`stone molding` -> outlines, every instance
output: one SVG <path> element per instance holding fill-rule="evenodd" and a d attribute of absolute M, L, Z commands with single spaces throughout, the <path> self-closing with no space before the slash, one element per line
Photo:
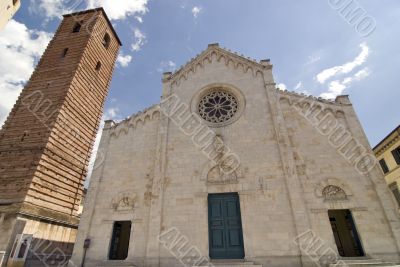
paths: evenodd
<path fill-rule="evenodd" d="M 128 134 L 130 128 L 136 129 L 137 127 L 145 125 L 148 121 L 158 120 L 160 116 L 160 108 L 159 104 L 158 104 L 148 108 L 143 111 L 133 115 L 130 117 L 118 123 L 113 123 L 108 129 L 104 128 L 104 130 L 108 130 L 110 135 L 110 137 L 113 137 L 118 138 L 119 137 L 121 133 Z"/>
<path fill-rule="evenodd" d="M 137 207 L 137 195 L 128 191 L 129 192 L 122 192 L 112 199 L 111 203 L 112 207 L 115 211 L 121 211 L 132 210 Z"/>
<path fill-rule="evenodd" d="M 329 105 L 332 107 L 339 107 L 351 105 L 353 104 L 345 104 L 338 102 L 334 100 L 326 99 L 320 97 L 316 97 L 311 95 L 300 94 L 295 92 L 284 90 L 276 89 L 276 93 L 279 95 L 279 99 L 280 101 L 284 99 L 291 105 L 297 103 L 299 99 L 303 99 L 303 102 L 318 102 L 324 105 Z"/>
<path fill-rule="evenodd" d="M 310 96 L 303 100 L 302 101 L 303 105 L 306 104 L 312 107 L 313 112 L 316 112 L 316 110 L 319 110 L 319 112 L 325 115 L 329 113 L 335 117 L 337 119 L 346 119 L 345 114 L 343 110 L 343 105 L 332 102 L 326 102 L 323 100 L 319 100 L 314 98 Z M 285 96 L 281 96 L 280 98 L 279 96 L 279 103 L 282 104 L 295 108 L 294 105 L 295 105 L 300 102 L 298 102 L 294 99 L 290 97 Z M 313 103 L 313 101 L 318 101 L 318 103 Z M 344 126 L 348 127 L 347 126 L 346 123 Z"/>
<path fill-rule="evenodd" d="M 315 192 L 315 196 L 319 198 L 324 198 L 328 201 L 343 200 L 347 200 L 348 196 L 353 196 L 353 193 L 349 186 L 344 182 L 339 179 L 335 178 L 329 178 L 322 181 L 316 185 L 314 192 Z M 333 186 L 338 188 L 342 190 L 346 197 L 342 198 L 336 198 L 338 199 L 333 198 L 325 198 L 325 196 L 324 191 L 328 186 Z"/>
<path fill-rule="evenodd" d="M 382 140 L 380 144 L 379 144 L 373 149 L 376 156 L 378 157 L 382 155 L 384 153 L 392 146 L 397 143 L 400 138 L 400 136 L 399 132 L 395 132 L 384 139 Z M 395 136 L 392 136 L 393 135 Z"/>
<path fill-rule="evenodd" d="M 206 182 L 206 184 L 211 185 L 237 184 L 239 181 L 239 179 L 243 179 L 245 175 L 244 174 L 244 170 L 242 166 L 241 165 L 227 177 L 231 179 L 223 179 L 223 174 L 221 177 L 221 181 L 217 181 L 214 179 L 210 179 L 210 175 L 214 172 L 216 168 L 220 168 L 219 164 L 214 163 L 210 161 L 205 164 L 205 165 L 200 175 L 200 180 Z"/>
<path fill-rule="evenodd" d="M 209 47 L 206 50 L 202 52 L 194 58 L 193 58 L 178 70 L 174 73 L 169 75 L 165 75 L 162 82 L 170 82 L 172 87 L 173 85 L 179 86 L 182 80 L 187 80 L 189 75 L 196 73 L 199 68 L 203 68 L 207 63 L 210 64 L 214 61 L 220 62 L 224 62 L 226 66 L 233 66 L 234 69 L 240 69 L 244 74 L 249 72 L 254 76 L 252 77 L 257 77 L 257 75 L 263 75 L 263 71 L 267 69 L 272 69 L 272 65 L 267 61 L 258 62 L 249 58 L 245 58 L 244 56 L 224 48 L 220 48 L 217 44 L 207 46 Z"/>

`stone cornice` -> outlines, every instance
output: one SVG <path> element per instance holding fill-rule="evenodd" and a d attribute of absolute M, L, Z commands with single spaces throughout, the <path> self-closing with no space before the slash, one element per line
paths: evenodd
<path fill-rule="evenodd" d="M 165 73 L 163 77 L 163 82 L 170 82 L 172 86 L 173 83 L 179 84 L 180 79 L 187 79 L 189 75 L 196 72 L 198 68 L 204 68 L 204 63 L 211 63 L 214 57 L 219 63 L 222 59 L 226 65 L 233 64 L 235 69 L 239 68 L 245 73 L 251 72 L 255 78 L 258 72 L 262 74 L 264 70 L 272 69 L 272 65 L 269 60 L 262 60 L 258 63 L 257 61 L 243 56 L 224 48 L 220 48 L 218 44 L 210 44 L 208 48 L 192 59 L 184 65 L 180 67 L 180 69 L 173 73 Z"/>
<path fill-rule="evenodd" d="M 299 93 L 292 91 L 277 89 L 276 90 L 276 91 L 279 95 L 288 97 L 289 100 L 292 96 L 298 99 L 301 98 L 305 99 L 319 102 L 323 104 L 333 105 L 338 106 L 342 106 L 351 105 L 351 104 L 347 97 L 348 96 L 338 96 L 335 100 L 331 99 L 325 99 L 321 97 L 316 97 L 311 95 L 307 95 L 302 93 Z M 345 98 L 348 100 L 344 101 L 341 99 Z"/>
<path fill-rule="evenodd" d="M 394 144 L 400 140 L 400 126 L 399 126 L 396 128 L 387 136 L 378 144 L 373 148 L 373 150 L 376 156 L 379 157 L 380 156 L 388 149 Z"/>
<path fill-rule="evenodd" d="M 129 128 L 136 128 L 138 124 L 144 124 L 148 121 L 156 119 L 160 113 L 159 108 L 160 108 L 159 104 L 156 104 L 127 118 L 119 122 L 109 121 L 106 123 L 109 124 L 105 126 L 104 129 L 109 131 L 110 136 L 114 136 L 118 137 L 122 132 L 128 133 Z"/>

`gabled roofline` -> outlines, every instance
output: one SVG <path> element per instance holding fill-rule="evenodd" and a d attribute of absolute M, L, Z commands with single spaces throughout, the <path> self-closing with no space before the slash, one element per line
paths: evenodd
<path fill-rule="evenodd" d="M 245 62 L 250 65 L 255 66 L 257 69 L 262 70 L 266 68 L 270 69 L 272 66 L 270 59 L 265 59 L 258 61 L 237 53 L 225 48 L 220 47 L 218 43 L 208 44 L 208 47 L 195 57 L 193 58 L 178 69 L 172 73 L 173 72 L 167 72 L 163 73 L 163 81 L 172 80 L 181 74 L 200 58 L 205 55 L 212 50 L 218 51 L 227 55 L 240 61 Z"/>
<path fill-rule="evenodd" d="M 103 7 L 99 7 L 99 8 L 90 9 L 76 12 L 68 14 L 64 14 L 63 17 L 69 17 L 77 15 L 80 15 L 88 13 L 97 12 L 102 12 L 109 26 L 117 40 L 120 46 L 122 46 L 122 43 L 119 37 L 109 19 Z"/>

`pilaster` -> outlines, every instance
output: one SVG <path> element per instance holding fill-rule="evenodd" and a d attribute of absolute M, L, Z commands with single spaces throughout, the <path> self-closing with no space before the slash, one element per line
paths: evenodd
<path fill-rule="evenodd" d="M 265 90 L 270 112 L 272 117 L 279 153 L 284 174 L 284 182 L 290 205 L 293 219 L 293 225 L 297 237 L 311 229 L 311 225 L 305 200 L 304 201 L 302 186 L 300 179 L 297 173 L 293 150 L 290 145 L 290 141 L 283 114 L 281 109 L 279 106 L 279 99 L 276 90 L 276 85 L 273 80 L 272 75 L 272 69 L 268 69 L 263 72 Z M 298 253 L 301 256 L 302 264 L 307 264 L 305 256 L 299 246 Z M 269 64 L 269 61 L 265 60 L 263 64 Z"/>

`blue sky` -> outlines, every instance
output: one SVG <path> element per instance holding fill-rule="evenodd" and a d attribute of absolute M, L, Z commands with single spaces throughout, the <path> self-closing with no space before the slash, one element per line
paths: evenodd
<path fill-rule="evenodd" d="M 122 119 L 159 101 L 161 93 L 161 72 L 177 69 L 205 49 L 209 43 L 216 43 L 257 60 L 270 58 L 274 66 L 275 81 L 281 86 L 291 90 L 329 98 L 339 94 L 349 94 L 372 146 L 377 143 L 399 124 L 400 115 L 398 102 L 400 95 L 399 85 L 400 47 L 400 6 L 397 0 L 366 0 L 358 2 L 350 0 L 313 0 L 305 1 L 283 0 L 278 1 L 266 0 L 196 0 L 82 0 L 79 9 L 104 5 L 123 43 L 120 56 L 115 71 L 105 109 L 105 118 Z M 24 83 L 29 77 L 37 60 L 60 22 L 60 15 L 69 12 L 71 0 L 23 0 L 21 10 L 0 34 L 0 125 L 4 121 Z M 368 35 L 353 25 L 341 13 L 333 3 L 349 2 L 363 12 L 363 16 L 374 23 L 369 29 L 377 28 Z"/>

